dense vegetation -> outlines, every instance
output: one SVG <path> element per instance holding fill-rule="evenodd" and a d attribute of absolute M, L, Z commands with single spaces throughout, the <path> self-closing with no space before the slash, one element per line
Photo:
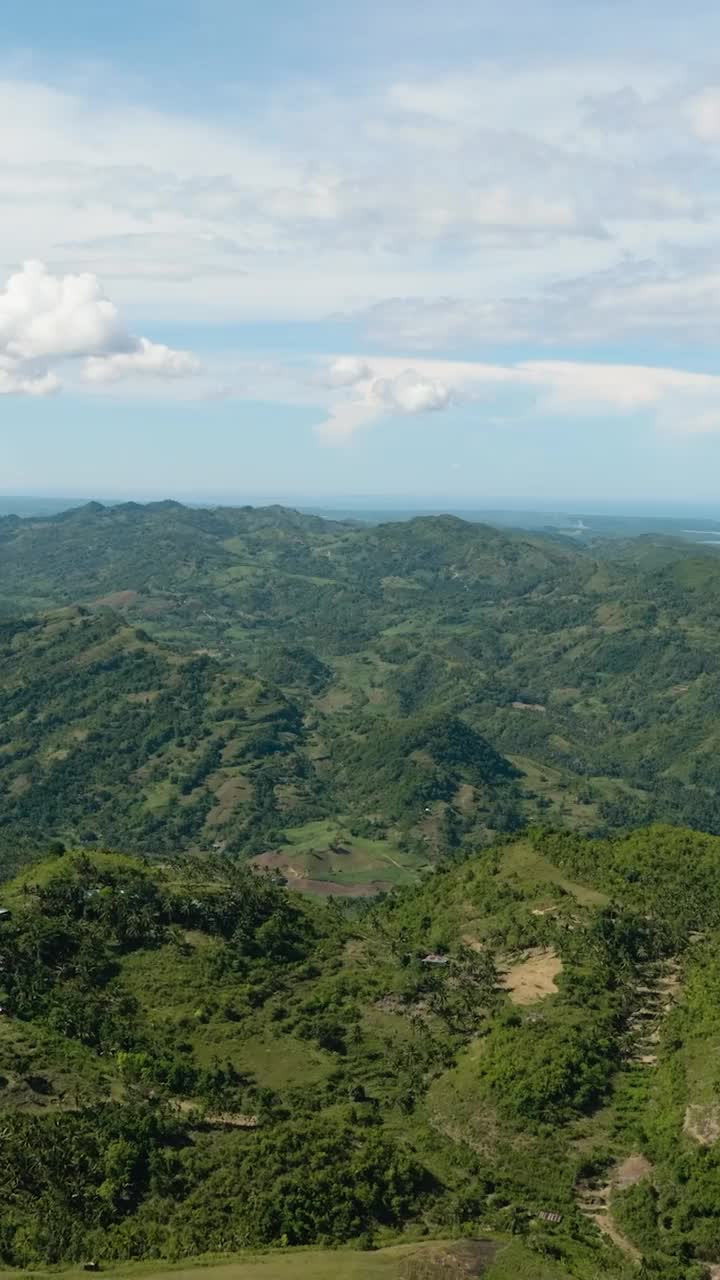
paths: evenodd
<path fill-rule="evenodd" d="M 449 517 L 429 517 L 375 527 L 327 521 L 278 508 L 196 510 L 173 503 L 92 505 L 49 518 L 0 518 L 0 583 L 9 629 L 3 638 L 3 718 L 7 730 L 23 714 L 38 739 L 51 737 L 37 722 L 61 657 L 54 641 L 21 630 L 12 619 L 81 603 L 87 610 L 87 645 L 75 627 L 62 643 L 77 684 L 57 690 L 56 728 L 68 723 L 68 707 L 89 697 L 88 677 L 100 694 L 76 727 L 89 732 L 90 743 L 5 741 L 16 831 L 33 805 L 32 822 L 53 834 L 64 822 L 48 796 L 28 798 L 64 750 L 101 794 L 97 822 L 65 808 L 66 837 L 76 839 L 95 829 L 100 839 L 135 849 L 209 847 L 218 840 L 258 853 L 282 846 L 282 832 L 331 818 L 347 840 L 370 807 L 395 858 L 398 845 L 418 860 L 444 852 L 448 837 L 469 848 L 550 811 L 563 824 L 599 832 L 661 819 L 719 832 L 720 809 L 715 768 L 720 652 L 715 623 L 720 596 L 720 561 L 714 552 L 662 537 L 579 545 L 567 538 L 501 531 Z M 372 740 L 419 716 L 460 717 L 525 776 L 499 790 L 483 783 L 476 798 L 463 789 L 435 798 L 431 822 L 402 802 L 403 779 L 383 777 L 372 798 L 344 785 L 348 771 L 372 758 Z M 104 808 L 101 760 L 144 712 L 163 740 L 134 766 L 144 790 Z M 90 627 L 119 628 L 118 617 L 145 637 L 107 636 L 94 657 Z M 108 735 L 93 760 L 89 758 L 95 732 Z M 34 767 L 19 771 L 21 757 Z"/>
<path fill-rule="evenodd" d="M 553 1257 L 573 1275 L 594 1276 L 604 1250 L 583 1199 L 586 1184 L 609 1182 L 625 1155 L 643 1153 L 643 1177 L 613 1195 L 612 1212 L 629 1241 L 645 1252 L 648 1277 L 693 1277 L 720 1252 L 716 1208 L 717 1160 L 703 1133 L 719 1124 L 717 1053 L 720 1049 L 717 895 L 720 839 L 655 826 L 638 835 L 601 842 L 539 831 L 443 868 L 415 888 L 349 911 L 314 903 L 222 856 L 174 860 L 161 866 L 100 852 L 55 854 L 22 873 L 2 893 L 12 915 L 0 925 L 0 1102 L 3 1134 L 0 1187 L 0 1256 L 6 1263 L 167 1256 L 262 1245 L 383 1241 L 404 1228 L 432 1235 L 513 1231 L 537 1257 Z M 653 1003 L 669 970 L 682 984 L 668 1009 Z M 606 1249 L 602 1274 L 624 1276 L 623 1254 Z M 551 963 L 549 986 L 533 989 L 533 965 Z M 560 1226 L 546 1226 L 536 1216 L 546 1210 L 563 1214 Z"/>
<path fill-rule="evenodd" d="M 720 1016 L 720 807 L 716 772 L 719 560 L 663 538 L 580 546 L 560 536 L 512 534 L 442 516 L 377 527 L 326 522 L 279 509 L 198 511 L 164 503 L 80 509 L 47 519 L 0 519 L 0 908 L 0 1077 L 0 1263 L 15 1265 L 187 1255 L 207 1251 L 464 1235 L 512 1239 L 519 1273 L 556 1280 L 637 1274 L 661 1280 L 699 1280 L 720 1258 Z"/>

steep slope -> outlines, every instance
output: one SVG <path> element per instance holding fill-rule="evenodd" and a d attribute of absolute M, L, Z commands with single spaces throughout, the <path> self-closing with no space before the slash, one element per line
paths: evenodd
<path fill-rule="evenodd" d="M 254 671 L 302 711 L 310 756 L 328 789 L 336 761 L 344 761 L 347 745 L 400 718 L 430 715 L 458 716 L 525 773 L 529 800 L 502 806 L 493 829 L 505 829 L 537 814 L 536 796 L 569 823 L 598 831 L 661 817 L 720 832 L 720 792 L 713 763 L 718 746 L 720 647 L 715 624 L 720 588 L 718 555 L 661 538 L 582 549 L 550 537 L 503 531 L 449 517 L 427 517 L 375 527 L 320 520 L 280 508 L 199 510 L 169 502 L 104 508 L 97 503 L 50 519 L 0 520 L 0 586 L 6 614 L 54 602 L 82 601 L 91 611 L 110 607 L 184 656 L 203 650 L 240 673 Z M 303 810 L 295 826 L 342 814 L 328 790 L 328 804 Z M 278 778 L 287 799 L 299 795 L 296 777 Z M 465 821 L 459 791 L 451 824 Z"/>
<path fill-rule="evenodd" d="M 257 796 L 268 759 L 282 759 L 285 775 L 297 778 L 297 812 L 302 815 L 302 795 L 312 792 L 312 771 L 304 762 L 302 714 L 278 689 L 237 671 L 224 672 L 206 655 L 182 656 L 164 648 L 142 631 L 130 627 L 108 610 L 92 614 L 81 607 L 0 625 L 0 832 L 6 849 L 18 835 L 40 839 L 45 834 L 151 852 L 184 848 L 250 832 L 263 807 Z"/>
<path fill-rule="evenodd" d="M 518 1242 L 502 1274 L 549 1276 L 628 1278 L 641 1255 L 647 1275 L 662 1280 L 695 1280 L 720 1261 L 717 1227 L 718 1126 L 714 1074 L 720 1031 L 717 1012 L 720 840 L 683 830 L 653 829 L 601 843 L 552 832 L 496 847 L 356 913 L 341 913 L 304 899 L 226 859 L 169 860 L 152 868 L 126 857 L 92 852 L 46 859 L 0 890 L 11 917 L 0 922 L 0 1259 L 13 1264 L 186 1255 L 208 1250 L 357 1241 L 385 1243 L 405 1232 Z M 648 1008 L 652 1009 L 653 1053 L 637 1052 L 648 1036 Z"/>
<path fill-rule="evenodd" d="M 440 715 L 431 720 L 402 722 L 395 731 L 395 768 L 376 766 L 387 747 L 386 733 L 376 734 L 376 721 L 357 722 L 349 739 L 322 719 L 310 723 L 293 695 L 258 677 L 221 664 L 206 654 L 179 655 L 107 609 L 92 611 L 79 606 L 0 625 L 0 842 L 6 857 L 22 858 L 24 846 L 47 837 L 155 854 L 170 851 L 219 848 L 243 857 L 269 852 L 306 833 L 318 857 L 333 843 L 344 845 L 346 866 L 340 880 L 394 881 L 446 849 L 445 812 L 461 787 L 466 786 L 464 806 L 473 821 L 489 827 L 495 794 L 517 805 L 513 768 L 462 721 Z M 332 678 L 332 671 L 296 645 L 267 661 L 267 672 L 297 685 L 296 693 L 307 701 Z M 368 823 L 375 840 L 371 849 L 361 838 Z"/>

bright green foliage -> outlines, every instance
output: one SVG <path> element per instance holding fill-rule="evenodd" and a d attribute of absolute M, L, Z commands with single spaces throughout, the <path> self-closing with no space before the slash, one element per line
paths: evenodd
<path fill-rule="evenodd" d="M 699 1280 L 705 1263 L 720 1263 L 720 1016 L 720 838 L 720 815 L 717 776 L 720 570 L 716 557 L 653 539 L 589 547 L 437 517 L 368 528 L 275 510 L 195 511 L 170 503 L 87 508 L 48 520 L 0 520 L 0 849 L 11 916 L 0 923 L 0 1259 L 10 1265 L 169 1257 L 250 1247 L 383 1242 L 403 1232 L 450 1238 L 497 1233 L 504 1243 L 487 1276 L 626 1280 L 633 1246 L 645 1256 L 639 1274 L 661 1280 Z M 586 1208 L 605 1181 L 625 1258 L 600 1239 Z M 298 888 L 358 894 L 357 902 L 312 900 L 258 867 L 276 867 Z M 617 1170 L 630 1153 L 646 1157 L 638 1183 L 617 1190 Z M 560 1225 L 538 1218 L 543 1209 L 562 1213 Z"/>
<path fill-rule="evenodd" d="M 602 1255 L 576 1205 L 575 1184 L 584 1169 L 642 1145 L 657 1171 L 647 1185 L 618 1198 L 618 1221 L 658 1269 L 672 1261 L 684 1279 L 714 1248 L 715 1160 L 688 1150 L 680 1137 L 686 1098 L 712 1099 L 717 1077 L 698 1079 L 698 1045 L 720 1039 L 715 986 L 702 987 L 706 947 L 689 942 L 687 998 L 667 1020 L 667 1037 L 650 1091 L 631 1094 L 627 1051 L 648 965 L 663 964 L 669 945 L 662 919 L 621 899 L 606 905 L 577 879 L 570 894 L 548 858 L 558 844 L 551 835 L 538 839 L 538 860 L 555 877 L 541 886 L 527 874 L 534 862 L 510 845 L 435 872 L 420 885 L 356 911 L 309 903 L 226 858 L 184 859 L 160 868 L 105 854 L 60 854 L 8 888 L 13 917 L 0 926 L 1 1001 L 9 1012 L 0 1024 L 0 1101 L 3 1129 L 0 1248 L 6 1263 L 185 1255 L 263 1245 L 335 1243 L 392 1233 L 411 1223 L 438 1233 L 520 1230 L 530 1250 L 589 1280 Z M 562 961 L 558 994 L 515 1007 L 501 987 L 501 971 L 534 948 L 554 949 Z M 603 1126 L 582 1158 L 574 1144 L 608 1110 L 616 1117 L 610 1146 Z M 704 852 L 704 837 L 664 830 L 668 866 L 672 848 Z M 560 1207 L 565 1225 L 550 1238 L 532 1224 L 539 1209 Z M 598 843 L 573 841 L 573 871 L 588 865 Z M 33 1069 L 21 1065 L 31 1031 L 37 1038 Z M 696 884 L 676 901 L 680 916 L 691 910 Z M 621 859 L 623 839 L 602 845 L 607 859 Z M 65 1062 L 75 1062 L 74 1088 L 60 1083 Z M 706 852 L 706 883 L 718 873 Z"/>

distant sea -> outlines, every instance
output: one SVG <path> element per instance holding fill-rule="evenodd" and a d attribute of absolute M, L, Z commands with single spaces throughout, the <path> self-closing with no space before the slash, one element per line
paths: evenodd
<path fill-rule="evenodd" d="M 15 515 L 26 517 L 37 516 L 49 516 L 84 504 L 88 498 L 74 499 L 59 497 L 41 497 L 14 495 L 0 495 L 0 516 Z"/>

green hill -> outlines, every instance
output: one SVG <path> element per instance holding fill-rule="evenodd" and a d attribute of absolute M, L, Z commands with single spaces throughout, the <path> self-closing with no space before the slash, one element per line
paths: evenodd
<path fill-rule="evenodd" d="M 362 866 L 386 877 L 398 857 L 409 869 L 445 851 L 457 793 L 465 786 L 465 808 L 472 802 L 471 826 L 483 821 L 490 830 L 497 803 L 518 806 L 518 795 L 510 780 L 517 772 L 463 721 L 444 715 L 397 724 L 391 761 L 386 733 L 358 719 L 349 741 L 321 716 L 310 722 L 298 702 L 321 693 L 333 673 L 304 649 L 287 648 L 266 663 L 267 674 L 284 679 L 289 691 L 204 654 L 178 654 L 107 609 L 93 611 L 81 606 L 0 624 L 0 847 L 7 865 L 19 864 L 29 849 L 48 838 L 89 846 L 104 845 L 156 856 L 169 852 L 221 849 L 245 858 L 293 846 L 293 833 L 315 835 L 329 819 L 332 827 L 315 841 L 319 855 L 335 840 L 347 845 L 345 875 L 331 878 L 337 889 Z M 368 859 L 362 836 L 375 836 L 375 857 Z"/>
<path fill-rule="evenodd" d="M 161 867 L 120 856 L 88 851 L 46 859 L 3 888 L 0 900 L 13 914 L 0 924 L 0 1223 L 0 1258 L 13 1265 L 191 1255 L 270 1246 L 388 1242 L 403 1236 L 494 1240 L 499 1251 L 488 1276 L 626 1277 L 642 1253 L 647 1276 L 689 1280 L 720 1257 L 716 1228 L 716 1053 L 720 1040 L 716 998 L 720 840 L 673 828 L 650 828 L 642 834 L 599 843 L 565 833 L 500 845 L 367 908 L 347 913 L 304 899 L 224 858 L 171 860 Z M 421 1272 L 431 1277 L 465 1274 L 459 1270 Z"/>
<path fill-rule="evenodd" d="M 717 556 L 659 536 L 588 546 L 436 516 L 374 527 L 325 521 L 279 508 L 228 510 L 131 503 L 0 522 L 0 1193 L 0 1264 L 22 1269 L 238 1254 L 238 1276 L 388 1274 L 408 1280 L 523 1280 L 706 1280 L 720 1264 L 718 1054 L 720 1050 L 720 796 L 714 763 L 718 740 Z"/>
<path fill-rule="evenodd" d="M 0 585 L 7 618 L 78 602 L 95 614 L 111 607 L 125 622 L 186 657 L 212 657 L 227 672 L 256 675 L 302 711 L 312 761 L 328 761 L 340 745 L 370 732 L 370 722 L 433 714 L 459 716 L 525 773 L 528 797 L 501 824 L 535 816 L 537 796 L 565 823 L 599 831 L 660 817 L 720 831 L 720 806 L 712 761 L 717 745 L 717 680 L 720 652 L 715 626 L 718 556 L 661 536 L 580 547 L 554 537 L 502 531 L 450 517 L 426 517 L 374 527 L 328 521 L 279 508 L 194 510 L 175 503 L 127 504 L 108 508 L 95 503 L 54 517 L 0 520 Z M 294 825 L 335 815 L 343 824 L 348 816 L 327 793 L 327 768 L 321 764 L 326 808 L 308 807 Z M 287 796 L 296 795 L 298 778 L 284 780 Z"/>
<path fill-rule="evenodd" d="M 181 656 L 161 646 L 140 629 L 130 627 L 109 610 L 92 613 L 80 607 L 0 625 L 0 796 L 0 840 L 9 852 L 14 841 L 48 836 L 91 844 L 98 842 L 151 853 L 240 838 L 259 825 L 260 800 L 268 760 L 282 759 L 285 776 L 297 779 L 295 800 L 286 807 L 302 815 L 303 795 L 313 792 L 312 770 L 304 770 L 302 714 L 280 690 L 248 674 L 223 670 L 207 655 Z"/>

